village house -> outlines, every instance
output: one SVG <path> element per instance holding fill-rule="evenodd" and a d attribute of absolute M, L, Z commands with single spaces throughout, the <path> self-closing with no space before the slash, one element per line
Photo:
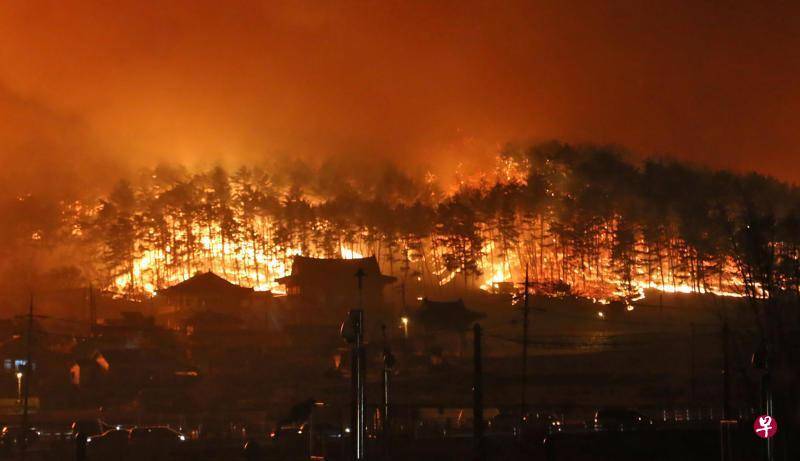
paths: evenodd
<path fill-rule="evenodd" d="M 229 332 L 237 329 L 244 323 L 254 326 L 263 326 L 267 320 L 267 308 L 272 296 L 270 292 L 257 292 L 252 288 L 236 285 L 212 272 L 199 273 L 180 283 L 158 291 L 154 300 L 157 322 L 175 330 L 179 330 L 188 335 L 193 334 L 196 328 L 224 330 L 218 332 Z M 209 324 L 206 320 L 211 317 L 217 320 Z M 218 321 L 224 317 L 226 321 Z"/>
<path fill-rule="evenodd" d="M 261 292 L 234 284 L 211 272 L 204 272 L 166 289 L 159 290 L 154 300 L 157 322 L 178 333 L 193 362 L 205 376 L 240 373 L 245 363 L 258 362 L 266 352 L 286 343 L 281 316 L 273 304 L 271 292 Z"/>
<path fill-rule="evenodd" d="M 362 285 L 361 300 L 363 307 L 367 312 L 385 310 L 383 291 L 386 286 L 396 281 L 395 277 L 382 274 L 376 256 L 353 259 L 329 259 L 294 256 L 291 275 L 275 280 L 286 287 L 287 297 L 293 307 L 300 308 L 302 312 L 313 311 L 325 318 L 329 316 L 341 320 L 348 310 L 359 307 L 359 281 L 356 275 L 359 271 L 363 275 L 361 279 Z"/>
<path fill-rule="evenodd" d="M 416 327 L 416 331 L 420 332 L 414 335 L 421 338 L 425 350 L 434 354 L 453 355 L 459 356 L 463 355 L 466 349 L 466 334 L 476 321 L 487 316 L 483 313 L 471 310 L 466 307 L 462 299 L 451 301 L 434 301 L 424 297 L 419 308 L 413 315 L 413 321 Z"/>
<path fill-rule="evenodd" d="M 109 402 L 119 399 L 133 398 L 141 390 L 149 387 L 190 385 L 199 378 L 199 372 L 192 364 L 185 349 L 174 331 L 156 325 L 154 318 L 146 316 L 139 312 L 125 312 L 119 317 L 103 319 L 94 326 L 91 336 L 77 343 L 72 352 L 73 362 L 69 369 L 71 384 L 84 399 Z"/>

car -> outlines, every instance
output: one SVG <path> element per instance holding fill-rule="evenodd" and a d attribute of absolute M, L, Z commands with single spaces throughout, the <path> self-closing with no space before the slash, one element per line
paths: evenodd
<path fill-rule="evenodd" d="M 532 412 L 526 414 L 521 429 L 521 435 L 525 438 L 538 440 L 542 438 L 563 431 L 562 421 L 554 415 L 542 412 Z"/>
<path fill-rule="evenodd" d="M 126 429 L 110 429 L 100 434 L 87 437 L 87 443 L 95 445 L 110 443 L 123 443 L 127 445 L 130 434 L 130 430 Z"/>
<path fill-rule="evenodd" d="M 152 426 L 150 427 L 137 427 L 130 430 L 129 437 L 129 443 L 134 444 L 162 445 L 177 445 L 183 442 L 187 441 L 187 437 L 183 434 L 167 426 Z"/>
<path fill-rule="evenodd" d="M 562 431 L 562 421 L 552 414 L 542 413 L 533 413 L 526 415 L 526 419 L 525 419 L 528 431 L 535 431 L 542 432 L 549 435 Z"/>
<path fill-rule="evenodd" d="M 147 427 L 136 427 L 131 429 L 128 441 L 128 458 L 133 460 L 146 459 L 150 461 L 159 460 L 173 460 L 177 453 L 181 451 L 184 444 L 188 440 L 187 436 L 167 426 L 149 426 Z"/>
<path fill-rule="evenodd" d="M 29 447 L 35 444 L 39 439 L 40 433 L 35 428 L 30 427 L 24 432 L 20 427 L 4 426 L 0 431 L 0 443 L 4 448 L 8 448 L 20 446 L 24 444 Z"/>
<path fill-rule="evenodd" d="M 276 441 L 280 441 L 297 438 L 297 434 L 302 434 L 301 426 L 297 425 L 283 425 L 278 427 L 270 434 L 270 438 Z"/>
<path fill-rule="evenodd" d="M 315 422 L 313 425 L 313 434 L 319 438 L 342 438 L 343 434 L 343 430 L 341 426 L 326 422 Z M 304 434 L 312 433 L 310 424 L 307 422 L 300 426 L 299 433 L 306 433 Z"/>
<path fill-rule="evenodd" d="M 129 442 L 130 430 L 124 429 L 111 429 L 100 434 L 91 436 L 87 438 L 87 451 L 89 459 L 112 459 L 116 456 L 117 457 L 126 450 Z"/>
<path fill-rule="evenodd" d="M 652 427 L 653 421 L 648 417 L 634 410 L 623 408 L 605 408 L 597 411 L 594 416 L 591 427 L 596 431 L 630 431 L 646 429 Z"/>

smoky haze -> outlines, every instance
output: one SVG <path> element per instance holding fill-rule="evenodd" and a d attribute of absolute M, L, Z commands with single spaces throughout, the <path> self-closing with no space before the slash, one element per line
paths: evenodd
<path fill-rule="evenodd" d="M 677 2 L 646 6 L 640 2 L 584 2 L 579 8 L 558 2 L 311 2 L 172 1 L 153 4 L 125 0 L 114 2 L 6 1 L 0 8 L 0 108 L 4 188 L 80 188 L 139 167 L 169 161 L 202 168 L 216 163 L 231 166 L 277 156 L 312 158 L 378 158 L 445 177 L 457 164 L 476 169 L 509 141 L 559 138 L 568 142 L 614 143 L 645 155 L 670 155 L 715 167 L 760 171 L 792 182 L 800 178 L 795 117 L 800 107 L 800 92 L 792 79 L 800 73 L 798 6 L 789 2 L 769 6 Z"/>

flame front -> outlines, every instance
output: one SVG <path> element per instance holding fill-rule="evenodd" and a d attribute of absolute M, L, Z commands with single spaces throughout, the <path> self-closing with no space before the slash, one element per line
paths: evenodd
<path fill-rule="evenodd" d="M 469 284 L 475 283 L 482 291 L 499 292 L 503 283 L 520 283 L 524 278 L 526 260 L 533 284 L 564 282 L 570 285 L 574 294 L 591 297 L 603 303 L 612 298 L 626 298 L 633 301 L 643 298 L 646 288 L 672 293 L 711 293 L 723 296 L 741 296 L 741 284 L 733 274 L 734 268 L 730 264 L 726 270 L 727 275 L 717 286 L 693 285 L 681 281 L 681 275 L 669 271 L 666 267 L 651 267 L 649 273 L 639 270 L 633 279 L 623 282 L 612 269 L 613 264 L 608 253 L 600 261 L 600 268 L 588 264 L 583 271 L 575 270 L 564 274 L 559 267 L 567 256 L 559 251 L 548 251 L 546 246 L 532 248 L 534 257 L 514 252 L 506 254 L 499 251 L 500 242 L 491 239 L 490 232 L 481 250 L 478 271 Z M 283 294 L 282 288 L 275 280 L 291 273 L 291 256 L 305 254 L 300 248 L 261 247 L 250 242 L 224 240 L 219 229 L 209 229 L 194 225 L 195 237 L 200 244 L 190 264 L 176 264 L 173 247 L 168 245 L 163 249 L 147 248 L 131 262 L 130 269 L 114 278 L 113 289 L 122 294 L 139 292 L 151 295 L 161 288 L 183 281 L 198 271 L 214 271 L 235 283 L 262 291 L 270 290 L 277 294 Z M 421 248 L 424 258 L 409 260 L 409 264 L 416 266 L 422 274 L 429 275 L 440 286 L 445 286 L 464 274 L 461 268 L 448 269 L 441 255 L 447 250 L 432 238 L 426 240 Z M 362 258 L 366 254 L 379 254 L 379 247 L 369 245 L 368 238 L 365 234 L 357 247 L 341 244 L 337 256 L 345 259 Z M 379 258 L 383 268 L 392 266 L 388 258 L 399 256 L 383 252 Z M 308 246 L 305 255 L 323 257 L 325 253 L 314 247 Z M 139 242 L 136 246 L 143 247 L 145 242 Z M 268 228 L 272 225 L 265 221 L 264 226 Z"/>
<path fill-rule="evenodd" d="M 744 283 L 731 256 L 713 259 L 702 255 L 665 225 L 655 240 L 646 238 L 647 229 L 616 214 L 582 223 L 580 227 L 565 227 L 557 199 L 571 201 L 571 192 L 558 191 L 548 184 L 542 190 L 542 201 L 554 203 L 534 209 L 506 200 L 526 187 L 525 176 L 531 165 L 499 158 L 494 177 L 460 178 L 454 189 L 443 195 L 424 196 L 436 220 L 426 231 L 404 234 L 383 214 L 388 226 L 375 218 L 343 218 L 355 208 L 338 203 L 331 209 L 323 198 L 301 196 L 295 191 L 228 177 L 215 172 L 198 177 L 197 184 L 181 182 L 167 186 L 145 186 L 125 201 L 93 207 L 79 203 L 69 204 L 71 238 L 88 240 L 101 235 L 102 265 L 110 276 L 106 287 L 125 296 L 152 295 L 160 289 L 180 282 L 201 271 L 213 271 L 231 282 L 263 291 L 283 292 L 276 280 L 290 274 L 293 255 L 351 259 L 375 254 L 384 272 L 402 278 L 413 271 L 420 284 L 435 287 L 479 288 L 489 292 L 515 291 L 527 272 L 538 289 L 563 291 L 605 302 L 617 298 L 636 301 L 649 289 L 678 293 L 710 293 L 726 296 L 742 296 Z M 103 280 L 103 270 L 96 269 L 97 278 Z M 387 207 L 388 215 L 399 211 Z"/>

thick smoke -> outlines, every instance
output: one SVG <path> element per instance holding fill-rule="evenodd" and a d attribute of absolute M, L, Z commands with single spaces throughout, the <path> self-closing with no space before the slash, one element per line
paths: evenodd
<path fill-rule="evenodd" d="M 458 178 L 494 168 L 491 162 L 507 141 L 552 139 L 622 145 L 642 154 L 664 153 L 712 167 L 760 171 L 792 182 L 800 179 L 796 132 L 791 124 L 800 100 L 793 77 L 799 73 L 796 3 L 764 9 L 757 5 L 725 6 L 692 2 L 677 6 L 641 6 L 640 2 L 588 5 L 579 12 L 569 5 L 528 2 L 404 2 L 283 3 L 179 1 L 153 6 L 127 0 L 115 2 L 81 2 L 63 8 L 44 2 L 8 1 L 0 9 L 0 211 L 2 241 L 53 242 L 62 236 L 64 203 L 104 195 L 121 178 L 138 184 L 138 172 L 166 162 L 181 165 L 190 173 L 208 170 L 219 164 L 232 173 L 244 164 L 281 172 L 274 180 L 304 185 L 304 194 L 326 197 L 359 194 L 395 202 L 415 200 L 434 176 L 446 189 Z M 41 253 L 58 261 L 63 255 L 6 246 L 0 249 L 3 271 L 17 277 L 40 265 Z"/>
<path fill-rule="evenodd" d="M 556 2 L 342 2 L 246 2 L 178 1 L 152 6 L 133 1 L 79 2 L 64 8 L 44 2 L 9 1 L 0 10 L 0 77 L 4 95 L 41 108 L 3 104 L 2 119 L 22 117 L 16 130 L 29 133 L 26 152 L 42 159 L 42 164 L 31 166 L 27 155 L 2 147 L 4 167 L 31 184 L 45 183 L 40 172 L 64 169 L 69 174 L 97 152 L 116 162 L 151 167 L 167 159 L 201 170 L 220 163 L 230 169 L 279 155 L 310 160 L 331 156 L 388 159 L 402 168 L 422 169 L 444 178 L 458 168 L 477 170 L 508 140 L 546 139 L 624 145 L 636 152 L 673 155 L 717 167 L 765 172 L 789 181 L 800 179 L 800 167 L 786 161 L 797 156 L 796 131 L 789 122 L 800 107 L 794 76 L 799 74 L 797 4 L 732 6 L 699 2 L 642 6 L 641 2 L 587 5 L 580 9 Z M 63 130 L 55 149 L 41 140 L 39 130 L 54 114 Z"/>
<path fill-rule="evenodd" d="M 0 85 L 0 160 L 3 166 L 0 170 L 0 196 L 5 199 L 22 197 L 35 194 L 58 198 L 66 200 L 89 190 L 99 191 L 114 180 L 109 178 L 125 173 L 120 168 L 121 162 L 101 151 L 92 139 L 85 121 L 79 116 L 54 110 L 39 100 L 25 97 Z"/>

